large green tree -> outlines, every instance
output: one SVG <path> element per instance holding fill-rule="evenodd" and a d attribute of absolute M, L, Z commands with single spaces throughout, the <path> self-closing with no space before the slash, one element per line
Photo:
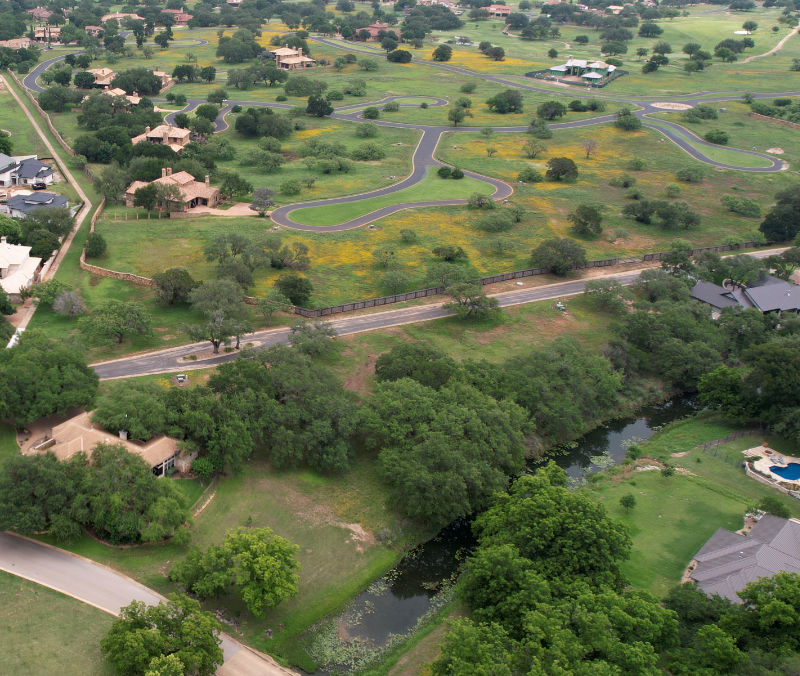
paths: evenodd
<path fill-rule="evenodd" d="M 156 606 L 147 606 L 144 602 L 135 601 L 121 609 L 119 618 L 114 621 L 107 635 L 101 641 L 102 650 L 120 674 L 135 676 L 144 674 L 165 664 L 163 658 L 174 656 L 169 662 L 174 666 L 178 666 L 175 661 L 179 662 L 182 674 L 192 674 L 198 676 L 211 676 L 224 661 L 220 636 L 221 625 L 211 612 L 204 611 L 198 602 L 186 596 L 173 594 L 166 603 L 162 602 Z"/>
<path fill-rule="evenodd" d="M 270 528 L 251 529 L 239 528 L 227 533 L 222 545 L 212 545 L 204 552 L 193 550 L 186 559 L 170 571 L 170 578 L 180 582 L 186 589 L 202 598 L 217 597 L 232 588 L 242 599 L 250 612 L 257 616 L 262 616 L 265 610 L 296 594 L 297 590 L 299 565 L 296 559 L 297 546 L 274 534 Z"/>
<path fill-rule="evenodd" d="M 81 328 L 87 333 L 89 337 L 99 342 L 110 342 L 121 344 L 125 339 L 138 335 L 148 335 L 151 331 L 151 317 L 142 304 L 134 301 L 108 300 L 98 306 L 87 316 L 80 320 Z"/>
<path fill-rule="evenodd" d="M 72 408 L 90 407 L 97 389 L 98 378 L 94 371 L 87 366 L 85 357 L 80 351 L 61 343 L 52 341 L 40 332 L 32 330 L 26 332 L 15 347 L 0 351 L 0 418 L 7 418 L 21 424 L 26 424 L 43 417 L 57 413 L 62 415 Z"/>

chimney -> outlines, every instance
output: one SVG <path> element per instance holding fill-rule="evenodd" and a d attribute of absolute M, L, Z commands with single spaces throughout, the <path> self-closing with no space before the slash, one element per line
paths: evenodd
<path fill-rule="evenodd" d="M 302 48 L 298 48 L 298 55 L 302 57 L 303 56 L 303 52 Z"/>
<path fill-rule="evenodd" d="M 145 134 L 149 134 L 151 130 L 150 126 L 148 125 L 145 130 Z"/>
<path fill-rule="evenodd" d="M 164 143 L 167 143 L 168 139 L 168 131 L 164 131 L 163 134 L 163 139 Z"/>
<path fill-rule="evenodd" d="M 205 184 L 206 186 L 210 186 L 210 177 L 207 173 L 205 176 Z M 3 240 L 4 242 L 5 238 L 3 238 Z"/>
<path fill-rule="evenodd" d="M 172 174 L 172 167 L 168 167 L 166 168 L 167 176 L 171 176 Z"/>
<path fill-rule="evenodd" d="M 5 236 L 1 236 L 0 239 L 0 244 L 6 244 L 7 242 L 7 237 Z M 206 183 L 208 183 L 208 176 L 206 176 Z"/>
<path fill-rule="evenodd" d="M 166 174 L 167 170 L 166 168 L 162 168 L 162 173 L 161 177 L 163 178 L 166 177 L 167 173 Z"/>
<path fill-rule="evenodd" d="M 124 430 L 119 430 L 118 435 L 119 433 L 119 439 L 123 441 L 127 441 L 128 437 L 128 431 Z"/>

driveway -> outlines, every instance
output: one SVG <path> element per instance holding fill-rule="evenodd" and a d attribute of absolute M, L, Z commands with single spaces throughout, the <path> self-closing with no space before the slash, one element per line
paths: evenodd
<path fill-rule="evenodd" d="M 106 567 L 68 552 L 8 533 L 0 533 L 0 570 L 10 573 L 60 592 L 116 616 L 121 608 L 136 600 L 152 605 L 164 600 L 162 596 L 131 579 Z M 225 662 L 217 672 L 221 676 L 298 676 L 295 672 L 278 664 L 271 658 L 250 649 L 227 635 L 221 634 Z"/>

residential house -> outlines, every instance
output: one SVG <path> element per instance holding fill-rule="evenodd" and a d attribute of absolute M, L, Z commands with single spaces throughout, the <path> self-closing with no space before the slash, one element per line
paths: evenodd
<path fill-rule="evenodd" d="M 29 256 L 31 247 L 19 245 L 9 244 L 4 235 L 0 239 L 0 286 L 8 295 L 13 302 L 21 302 L 20 292 L 36 281 L 36 274 L 41 262 L 41 258 Z"/>
<path fill-rule="evenodd" d="M 103 34 L 104 30 L 102 26 L 86 25 L 83 30 L 90 36 L 99 37 Z"/>
<path fill-rule="evenodd" d="M 177 153 L 181 153 L 183 149 L 190 141 L 191 134 L 190 130 L 181 128 L 166 124 L 161 124 L 152 129 L 147 125 L 145 132 L 132 138 L 131 142 L 135 145 L 141 142 L 149 142 L 158 144 L 167 145 Z"/>
<path fill-rule="evenodd" d="M 105 23 L 110 20 L 118 21 L 116 23 L 122 23 L 126 19 L 131 18 L 129 19 L 143 21 L 146 19 L 134 13 L 113 12 L 115 13 L 105 14 L 101 19 L 101 23 Z"/>
<path fill-rule="evenodd" d="M 103 88 L 108 88 L 111 86 L 111 82 L 117 74 L 111 69 L 106 67 L 101 68 L 97 68 L 87 69 L 87 72 L 91 73 L 95 79 L 95 86 Z"/>
<path fill-rule="evenodd" d="M 606 13 L 612 14 L 615 15 L 619 15 L 620 13 L 624 8 L 624 6 L 611 5 L 606 8 Z"/>
<path fill-rule="evenodd" d="M 46 22 L 53 13 L 53 12 L 45 8 L 41 7 L 37 7 L 26 11 L 36 20 Z"/>
<path fill-rule="evenodd" d="M 399 35 L 399 27 L 396 31 L 394 27 L 379 22 L 356 29 L 356 37 L 363 31 L 367 31 L 369 35 L 368 41 L 374 41 L 380 39 L 380 35 L 383 33 L 387 33 L 393 31 Z"/>
<path fill-rule="evenodd" d="M 0 153 L 0 186 L 5 187 L 16 185 L 52 184 L 54 177 L 54 170 L 50 166 L 39 161 L 36 156 L 12 157 Z"/>
<path fill-rule="evenodd" d="M 240 7 L 242 0 L 226 0 L 227 5 L 230 7 L 235 9 Z"/>
<path fill-rule="evenodd" d="M 171 167 L 162 168 L 162 177 L 151 182 L 135 181 L 125 190 L 125 205 L 133 208 L 135 194 L 138 189 L 154 183 L 158 185 L 176 185 L 181 195 L 182 204 L 173 204 L 169 211 L 185 211 L 198 206 L 216 207 L 222 199 L 219 190 L 210 186 L 210 179 L 206 174 L 204 182 L 196 181 L 192 175 L 184 171 L 173 173 Z"/>
<path fill-rule="evenodd" d="M 117 436 L 109 434 L 98 425 L 91 422 L 91 413 L 84 412 L 51 429 L 48 440 L 33 447 L 36 451 L 53 453 L 60 461 L 65 461 L 80 452 L 86 453 L 90 458 L 97 444 L 110 444 L 121 445 L 129 452 L 137 455 L 147 462 L 156 476 L 163 476 L 172 468 L 179 453 L 177 440 L 166 436 L 159 436 L 146 443 L 135 442 L 128 440 L 126 431 L 120 430 Z"/>
<path fill-rule="evenodd" d="M 40 208 L 51 208 L 64 207 L 68 205 L 68 199 L 64 197 L 51 193 L 45 192 L 38 192 L 29 194 L 18 194 L 8 198 L 4 212 L 14 218 L 25 218 L 34 210 Z"/>
<path fill-rule="evenodd" d="M 738 594 L 748 583 L 783 572 L 800 573 L 800 520 L 786 519 L 767 514 L 762 516 L 748 533 L 742 534 L 719 528 L 695 556 L 689 567 L 689 576 L 707 595 L 718 595 L 738 604 L 743 603 Z"/>
<path fill-rule="evenodd" d="M 492 4 L 485 8 L 489 12 L 490 16 L 499 17 L 507 17 L 511 12 L 511 8 L 505 5 Z"/>
<path fill-rule="evenodd" d="M 46 26 L 35 26 L 34 31 L 33 40 L 36 42 L 59 42 L 60 40 L 61 28 L 57 26 L 44 25 Z"/>
<path fill-rule="evenodd" d="M 173 16 L 174 20 L 176 26 L 183 26 L 187 25 L 189 20 L 193 18 L 193 15 L 185 12 L 181 9 L 163 9 L 161 14 L 170 14 Z"/>
<path fill-rule="evenodd" d="M 157 76 L 161 81 L 161 90 L 170 85 L 174 83 L 169 73 L 162 71 L 157 70 L 153 71 L 153 75 Z"/>
<path fill-rule="evenodd" d="M 692 297 L 713 306 L 715 313 L 726 307 L 739 307 L 743 309 L 755 309 L 763 313 L 772 312 L 800 312 L 800 286 L 773 276 L 766 274 L 748 285 L 733 284 L 729 282 L 724 286 L 702 281 L 697 282 L 691 291 Z"/>
<path fill-rule="evenodd" d="M 289 70 L 300 69 L 313 66 L 317 62 L 313 59 L 304 55 L 302 48 L 296 49 L 290 48 L 286 44 L 284 47 L 269 51 L 275 57 L 275 66 L 280 69 Z"/>
<path fill-rule="evenodd" d="M 124 97 L 130 104 L 134 105 L 138 105 L 140 102 L 142 97 L 139 96 L 137 92 L 132 93 L 134 94 L 128 95 L 123 89 L 119 88 L 111 88 L 103 90 L 102 94 L 108 95 L 114 97 Z"/>
<path fill-rule="evenodd" d="M 0 47 L 4 47 L 15 50 L 20 49 L 26 49 L 30 47 L 33 42 L 30 38 L 24 37 L 20 38 L 16 38 L 7 40 L 0 41 Z"/>

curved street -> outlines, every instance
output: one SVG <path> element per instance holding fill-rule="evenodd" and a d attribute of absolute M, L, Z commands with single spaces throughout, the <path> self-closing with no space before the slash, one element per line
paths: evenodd
<path fill-rule="evenodd" d="M 454 127 L 373 120 L 379 126 L 415 129 L 421 132 L 421 138 L 412 159 L 411 174 L 397 183 L 371 192 L 281 206 L 272 212 L 271 217 L 276 224 L 287 229 L 312 232 L 337 232 L 356 228 L 405 209 L 466 204 L 466 200 L 434 200 L 415 202 L 399 202 L 332 226 L 316 226 L 301 224 L 291 218 L 291 212 L 301 209 L 357 202 L 396 193 L 419 183 L 426 177 L 430 167 L 444 166 L 434 155 L 440 138 L 444 132 L 470 133 L 481 130 L 476 127 Z M 667 120 L 659 120 L 657 125 L 649 122 L 647 116 L 664 111 L 654 106 L 652 101 L 629 97 L 615 97 L 604 93 L 585 93 L 577 90 L 568 92 L 570 97 L 581 98 L 595 97 L 627 104 L 635 108 L 634 114 L 641 119 L 644 127 L 658 132 L 695 159 L 716 168 L 757 173 L 770 173 L 784 170 L 789 166 L 781 159 L 759 152 L 735 148 L 725 149 L 744 155 L 762 158 L 769 164 L 764 167 L 743 167 L 714 160 L 703 152 L 701 148 L 720 148 L 696 136 L 683 126 Z M 519 89 L 557 95 L 567 94 L 552 88 L 522 83 L 440 62 L 413 58 L 413 62 Z M 334 109 L 333 118 L 357 123 L 363 121 L 362 112 L 367 107 L 409 98 L 414 95 L 384 97 L 377 101 L 349 105 Z M 679 97 L 657 99 L 662 102 L 680 102 L 690 105 L 737 100 L 742 96 L 734 92 L 709 92 L 686 95 Z M 235 105 L 290 109 L 291 104 L 229 99 L 221 108 L 215 121 L 216 133 L 224 132 L 229 126 L 225 118 Z M 507 199 L 514 189 L 506 183 L 477 173 L 464 171 L 466 175 L 491 185 L 493 189 L 492 197 L 496 200 Z M 576 128 L 612 122 L 617 116 L 610 114 L 575 121 L 547 124 L 550 129 Z M 45 61 L 35 67 L 23 80 L 25 87 L 36 92 L 42 91 L 36 80 L 51 65 L 67 57 L 62 55 Z M 342 50 L 374 56 L 383 56 L 382 52 L 363 47 L 347 45 L 320 36 L 311 36 L 315 41 Z M 169 113 L 164 118 L 171 125 L 177 112 L 190 112 L 205 101 L 192 98 L 182 110 Z M 525 133 L 527 126 L 498 126 L 491 129 L 499 133 Z M 436 97 L 425 97 L 434 101 L 433 107 L 447 105 L 447 100 Z M 780 94 L 753 94 L 754 98 L 769 98 Z M 686 136 L 692 137 L 692 142 L 687 141 Z"/>
<path fill-rule="evenodd" d="M 164 600 L 162 595 L 107 567 L 66 551 L 6 532 L 0 532 L 0 569 L 6 572 L 55 590 L 115 616 L 119 614 L 120 609 L 135 600 L 155 605 Z M 220 639 L 225 661 L 216 673 L 220 676 L 298 676 L 295 672 L 278 664 L 270 657 L 249 648 L 223 633 Z"/>

